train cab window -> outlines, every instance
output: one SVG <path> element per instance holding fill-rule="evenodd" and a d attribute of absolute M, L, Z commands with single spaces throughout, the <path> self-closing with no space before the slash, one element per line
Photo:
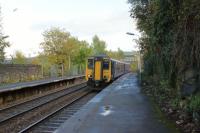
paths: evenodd
<path fill-rule="evenodd" d="M 93 59 L 88 59 L 88 69 L 93 69 L 94 63 L 93 64 Z"/>
<path fill-rule="evenodd" d="M 104 60 L 103 63 L 103 69 L 109 69 L 109 60 Z"/>

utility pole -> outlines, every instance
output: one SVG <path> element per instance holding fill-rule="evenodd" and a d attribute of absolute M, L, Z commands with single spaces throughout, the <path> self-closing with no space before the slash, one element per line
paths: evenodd
<path fill-rule="evenodd" d="M 139 70 L 139 82 L 141 83 L 142 78 L 141 71 L 142 73 L 141 62 L 141 50 L 139 45 L 139 55 L 137 59 L 138 59 L 137 63 L 138 61 L 137 65 Z M 134 36 L 138 36 L 139 38 L 139 35 L 129 32 L 125 33 L 128 35 Z"/>

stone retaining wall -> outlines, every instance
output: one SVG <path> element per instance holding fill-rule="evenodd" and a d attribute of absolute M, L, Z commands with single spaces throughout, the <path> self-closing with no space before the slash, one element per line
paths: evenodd
<path fill-rule="evenodd" d="M 0 83 L 11 83 L 15 82 L 26 81 L 31 80 L 38 79 L 42 76 L 41 67 L 40 65 L 24 64 L 0 64 Z"/>

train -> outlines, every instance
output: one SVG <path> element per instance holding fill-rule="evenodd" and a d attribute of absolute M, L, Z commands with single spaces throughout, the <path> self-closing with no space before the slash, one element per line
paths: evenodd
<path fill-rule="evenodd" d="M 100 86 L 105 85 L 113 81 L 120 76 L 124 74 L 129 72 L 130 70 L 130 64 L 125 62 L 120 61 L 113 59 L 106 55 L 100 55 L 96 56 L 91 56 L 87 58 L 86 65 L 86 69 L 85 76 L 87 81 L 87 85 L 89 86 L 96 87 Z"/>

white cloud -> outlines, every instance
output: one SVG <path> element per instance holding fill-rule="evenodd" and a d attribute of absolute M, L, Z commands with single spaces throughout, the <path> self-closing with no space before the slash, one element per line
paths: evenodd
<path fill-rule="evenodd" d="M 128 12 L 129 8 L 125 0 L 115 1 L 93 1 L 94 0 L 79 1 L 59 0 L 55 6 L 55 1 L 51 1 L 29 0 L 29 2 L 25 0 L 2 0 L 1 4 L 2 8 L 3 16 L 3 22 L 4 32 L 11 37 L 9 37 L 9 41 L 11 42 L 12 46 L 6 50 L 8 56 L 16 50 L 20 50 L 27 55 L 33 55 L 39 51 L 39 45 L 42 40 L 42 32 L 48 28 L 54 26 L 64 28 L 68 31 L 73 35 L 85 40 L 91 42 L 92 38 L 95 34 L 99 35 L 101 39 L 105 40 L 107 43 L 108 49 L 117 50 L 118 46 L 123 50 L 129 51 L 134 49 L 134 43 L 132 40 L 133 37 L 126 35 L 127 31 L 137 32 L 135 25 L 130 17 Z M 16 7 L 17 11 L 13 12 Z M 115 6 L 111 3 L 115 2 Z"/>

